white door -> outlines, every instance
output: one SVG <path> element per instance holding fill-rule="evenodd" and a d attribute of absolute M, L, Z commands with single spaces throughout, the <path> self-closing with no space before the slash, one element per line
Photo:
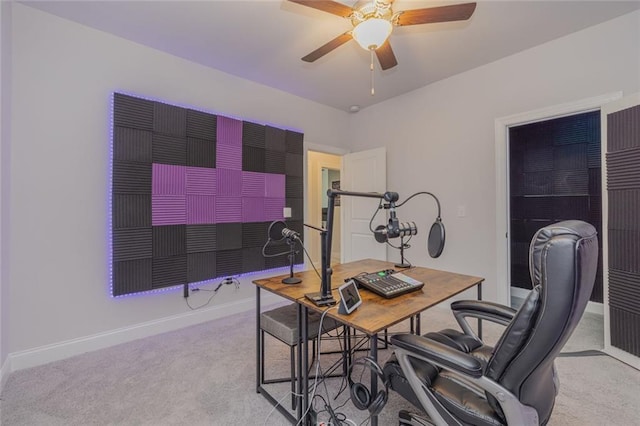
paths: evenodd
<path fill-rule="evenodd" d="M 342 235 L 342 263 L 369 258 L 381 260 L 387 260 L 386 244 L 376 242 L 372 233 L 369 228 L 369 223 L 380 201 L 374 198 L 352 197 L 342 196 L 340 200 L 342 215 L 343 230 Z M 341 184 L 341 190 L 347 191 L 384 193 L 386 189 L 386 147 L 348 154 L 343 157 L 343 170 Z M 381 210 L 376 218 L 376 223 L 385 223 L 386 219 L 385 212 Z"/>
<path fill-rule="evenodd" d="M 604 330 L 604 352 L 640 370 L 640 297 L 640 169 L 638 165 L 640 158 L 640 93 L 603 105 L 601 112 L 602 149 L 603 147 L 602 166 L 607 178 L 602 194 L 603 233 L 602 237 L 603 259 Z"/>

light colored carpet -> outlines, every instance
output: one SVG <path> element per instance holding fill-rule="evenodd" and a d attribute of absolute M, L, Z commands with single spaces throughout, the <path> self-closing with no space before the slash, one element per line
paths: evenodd
<path fill-rule="evenodd" d="M 7 425 L 287 425 L 286 421 L 255 389 L 255 312 L 247 312 L 207 323 L 86 354 L 14 373 L 10 376 L 1 397 L 1 424 Z M 557 360 L 561 387 L 550 425 L 638 425 L 640 416 L 640 372 L 607 356 L 561 358 Z M 598 315 L 586 314 L 564 350 L 602 349 L 602 319 Z M 357 424 L 366 423 L 368 413 L 355 409 L 348 399 L 348 391 L 333 399 L 341 384 L 341 378 L 327 380 L 331 405 L 338 411 Z M 286 346 L 270 340 L 267 346 L 271 376 L 287 376 L 289 351 Z M 434 308 L 422 315 L 422 332 L 456 326 L 449 310 Z M 392 391 L 389 400 L 380 417 L 380 425 L 397 425 L 397 410 L 413 408 Z M 289 407 L 288 383 L 269 385 L 269 389 Z M 492 338 L 498 336 L 499 328 L 485 327 L 485 333 Z M 381 349 L 379 359 L 383 362 L 391 352 Z M 322 355 L 322 365 L 328 364 L 331 356 Z M 406 330 L 409 324 L 401 324 L 396 328 Z M 319 386 L 320 393 L 326 397 L 324 386 Z M 321 413 L 320 420 L 328 420 L 326 413 Z M 325 348 L 336 343 L 327 341 Z"/>

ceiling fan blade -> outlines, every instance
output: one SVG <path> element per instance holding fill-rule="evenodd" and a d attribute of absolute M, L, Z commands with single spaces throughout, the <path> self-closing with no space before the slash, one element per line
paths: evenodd
<path fill-rule="evenodd" d="M 313 62 L 323 56 L 345 43 L 352 39 L 352 35 L 351 31 L 349 31 L 344 33 L 333 39 L 319 48 L 302 58 L 303 61 L 309 62 Z"/>
<path fill-rule="evenodd" d="M 463 4 L 445 6 L 410 10 L 403 11 L 398 17 L 396 25 L 401 26 L 422 24 L 444 22 L 464 20 L 469 19 L 473 13 L 476 7 L 476 3 L 467 3 Z"/>
<path fill-rule="evenodd" d="M 380 63 L 382 70 L 386 70 L 395 67 L 398 63 L 395 56 L 388 39 L 387 39 L 382 46 L 375 50 L 376 55 Z"/>
<path fill-rule="evenodd" d="M 353 11 L 351 8 L 343 4 L 334 1 L 326 0 L 288 0 L 291 2 L 299 4 L 313 8 L 336 15 L 343 17 L 347 17 L 351 15 Z"/>

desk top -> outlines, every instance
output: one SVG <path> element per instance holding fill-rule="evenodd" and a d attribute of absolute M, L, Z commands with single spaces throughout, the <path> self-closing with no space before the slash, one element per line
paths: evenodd
<path fill-rule="evenodd" d="M 421 267 L 413 267 L 400 272 L 425 283 L 422 289 L 394 298 L 386 299 L 365 289 L 359 289 L 363 301 L 361 306 L 349 315 L 338 314 L 337 307 L 328 312 L 328 316 L 370 335 L 380 332 L 431 307 L 481 283 L 484 279 L 482 278 Z M 320 279 L 314 270 L 294 274 L 303 280 L 301 284 L 291 285 L 283 284 L 281 281 L 286 275 L 252 281 L 259 287 L 301 304 L 313 310 L 324 311 L 326 307 L 318 307 L 303 296 L 308 293 L 318 292 L 320 288 Z M 363 272 L 373 272 L 384 269 L 394 269 L 394 263 L 370 259 L 357 261 L 333 266 L 332 285 L 333 295 L 338 300 L 337 288 L 344 283 L 344 280 Z"/>

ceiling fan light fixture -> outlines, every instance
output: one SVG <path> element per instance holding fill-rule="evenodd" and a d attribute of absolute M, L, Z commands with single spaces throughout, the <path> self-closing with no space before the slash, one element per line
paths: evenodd
<path fill-rule="evenodd" d="M 360 23 L 353 29 L 352 34 L 353 37 L 362 48 L 366 50 L 374 50 L 383 45 L 391 33 L 392 29 L 392 25 L 391 22 L 385 19 L 377 18 L 370 18 Z"/>

